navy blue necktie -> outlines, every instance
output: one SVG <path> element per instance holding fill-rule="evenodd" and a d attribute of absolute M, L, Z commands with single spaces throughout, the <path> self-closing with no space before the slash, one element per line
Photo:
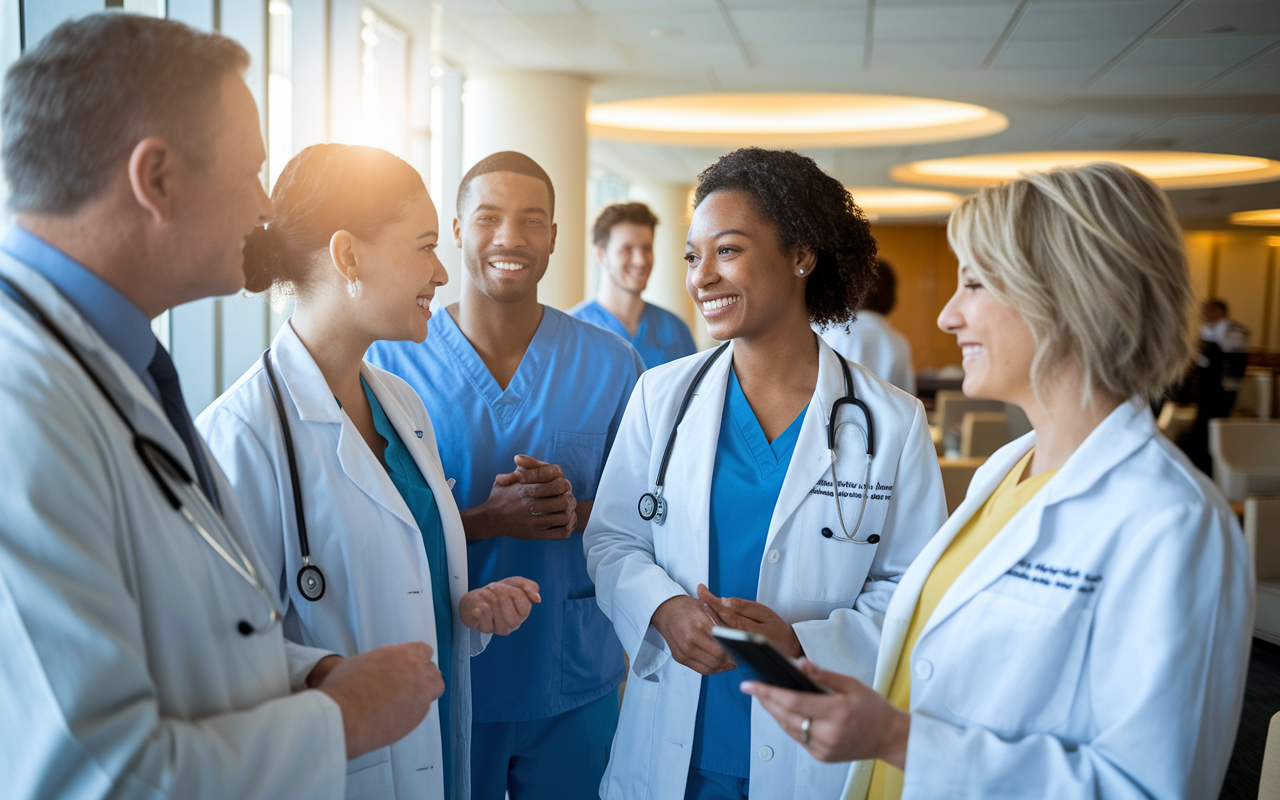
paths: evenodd
<path fill-rule="evenodd" d="M 178 374 L 169 353 L 157 340 L 155 354 L 147 370 L 156 382 L 166 415 L 182 439 L 194 465 L 198 483 L 214 507 L 220 510 L 220 506 L 209 466 L 200 447 L 198 436 L 183 397 Z"/>

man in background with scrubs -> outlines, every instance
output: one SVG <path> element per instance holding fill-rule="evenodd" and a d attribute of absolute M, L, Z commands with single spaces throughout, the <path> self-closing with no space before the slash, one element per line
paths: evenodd
<path fill-rule="evenodd" d="M 696 353 L 696 347 L 688 326 L 675 314 L 643 300 L 642 296 L 654 266 L 654 233 L 658 219 L 645 204 L 636 202 L 610 204 L 600 212 L 592 228 L 593 252 L 601 268 L 600 290 L 596 298 L 584 301 L 569 311 L 571 315 L 611 331 L 634 345 L 647 369 Z"/>
<path fill-rule="evenodd" d="M 442 461 L 460 509 L 467 537 L 470 580 L 474 586 L 519 574 L 538 582 L 543 600 L 516 634 L 494 642 L 472 662 L 473 698 L 472 795 L 475 800 L 596 799 L 618 717 L 618 689 L 625 672 L 623 650 L 608 620 L 599 609 L 587 571 L 581 535 L 590 514 L 596 486 L 633 387 L 644 367 L 634 349 L 617 335 L 538 303 L 537 288 L 555 247 L 554 188 L 545 171 L 525 154 L 507 151 L 482 159 L 462 178 L 453 229 L 464 267 L 460 300 L 431 318 L 426 342 L 376 342 L 368 360 L 407 380 L 422 398 L 434 422 Z"/>

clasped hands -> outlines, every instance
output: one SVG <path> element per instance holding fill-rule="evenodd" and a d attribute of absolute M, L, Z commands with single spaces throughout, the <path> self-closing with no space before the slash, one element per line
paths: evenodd
<path fill-rule="evenodd" d="M 516 470 L 496 476 L 489 495 L 484 503 L 461 513 L 468 541 L 476 541 L 504 535 L 523 540 L 555 540 L 567 538 L 578 526 L 578 502 L 573 494 L 572 487 L 559 466 L 525 455 L 517 455 L 514 459 Z"/>

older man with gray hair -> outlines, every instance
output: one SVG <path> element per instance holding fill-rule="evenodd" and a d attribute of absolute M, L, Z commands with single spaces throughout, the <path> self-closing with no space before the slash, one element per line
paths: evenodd
<path fill-rule="evenodd" d="M 347 786 L 348 759 L 383 748 L 416 727 L 443 686 L 427 644 L 403 644 L 345 659 L 285 641 L 268 574 L 264 575 L 231 488 L 191 424 L 172 359 L 150 331 L 149 319 L 178 304 L 242 288 L 244 237 L 271 215 L 258 175 L 265 157 L 255 103 L 241 76 L 249 57 L 237 43 L 168 21 L 110 13 L 64 24 L 16 62 L 6 75 L 3 95 L 4 169 L 16 223 L 0 238 L 0 453 L 0 780 L 6 797 L 338 798 Z"/>

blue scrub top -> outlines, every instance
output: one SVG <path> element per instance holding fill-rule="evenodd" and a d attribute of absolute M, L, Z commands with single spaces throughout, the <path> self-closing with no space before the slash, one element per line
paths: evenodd
<path fill-rule="evenodd" d="M 734 374 L 731 370 L 719 434 L 711 488 L 708 589 L 718 596 L 756 600 L 760 570 L 771 518 L 802 426 L 804 411 L 772 443 L 768 441 Z M 751 698 L 740 691 L 740 682 L 748 677 L 742 668 L 703 677 L 690 767 L 746 779 L 750 777 Z"/>
<path fill-rule="evenodd" d="M 437 702 L 441 732 L 445 787 L 451 786 L 451 752 L 450 703 L 452 627 L 452 605 L 449 588 L 447 551 L 441 518 L 434 494 L 372 390 L 362 376 L 361 382 L 371 407 L 376 431 L 386 442 L 383 458 L 389 476 L 405 502 L 420 530 L 429 564 L 436 633 L 435 651 L 445 687 L 444 692 Z"/>
<path fill-rule="evenodd" d="M 432 316 L 426 342 L 376 342 L 366 358 L 406 380 L 421 397 L 433 421 L 446 476 L 457 480 L 452 491 L 461 510 L 480 506 L 488 497 L 496 475 L 514 471 L 513 456 L 523 453 L 561 466 L 578 500 L 593 500 L 605 459 L 643 365 L 632 347 L 614 334 L 544 306 L 543 317 L 508 387 L 503 391 L 446 309 Z M 616 689 L 625 673 L 622 649 L 610 622 L 597 607 L 594 586 L 587 573 L 581 531 L 561 541 L 522 541 L 502 536 L 468 545 L 469 583 L 473 587 L 518 574 L 538 582 L 543 602 L 534 606 L 528 620 L 513 635 L 493 638 L 484 653 L 472 659 L 473 719 L 476 723 L 520 722 L 551 717 L 582 706 Z"/>
<path fill-rule="evenodd" d="M 646 370 L 695 353 L 696 347 L 688 326 L 676 315 L 653 304 L 646 304 L 635 337 L 631 336 L 625 325 L 593 298 L 580 303 L 569 311 L 570 315 L 615 333 L 633 345 L 639 354 Z"/>

